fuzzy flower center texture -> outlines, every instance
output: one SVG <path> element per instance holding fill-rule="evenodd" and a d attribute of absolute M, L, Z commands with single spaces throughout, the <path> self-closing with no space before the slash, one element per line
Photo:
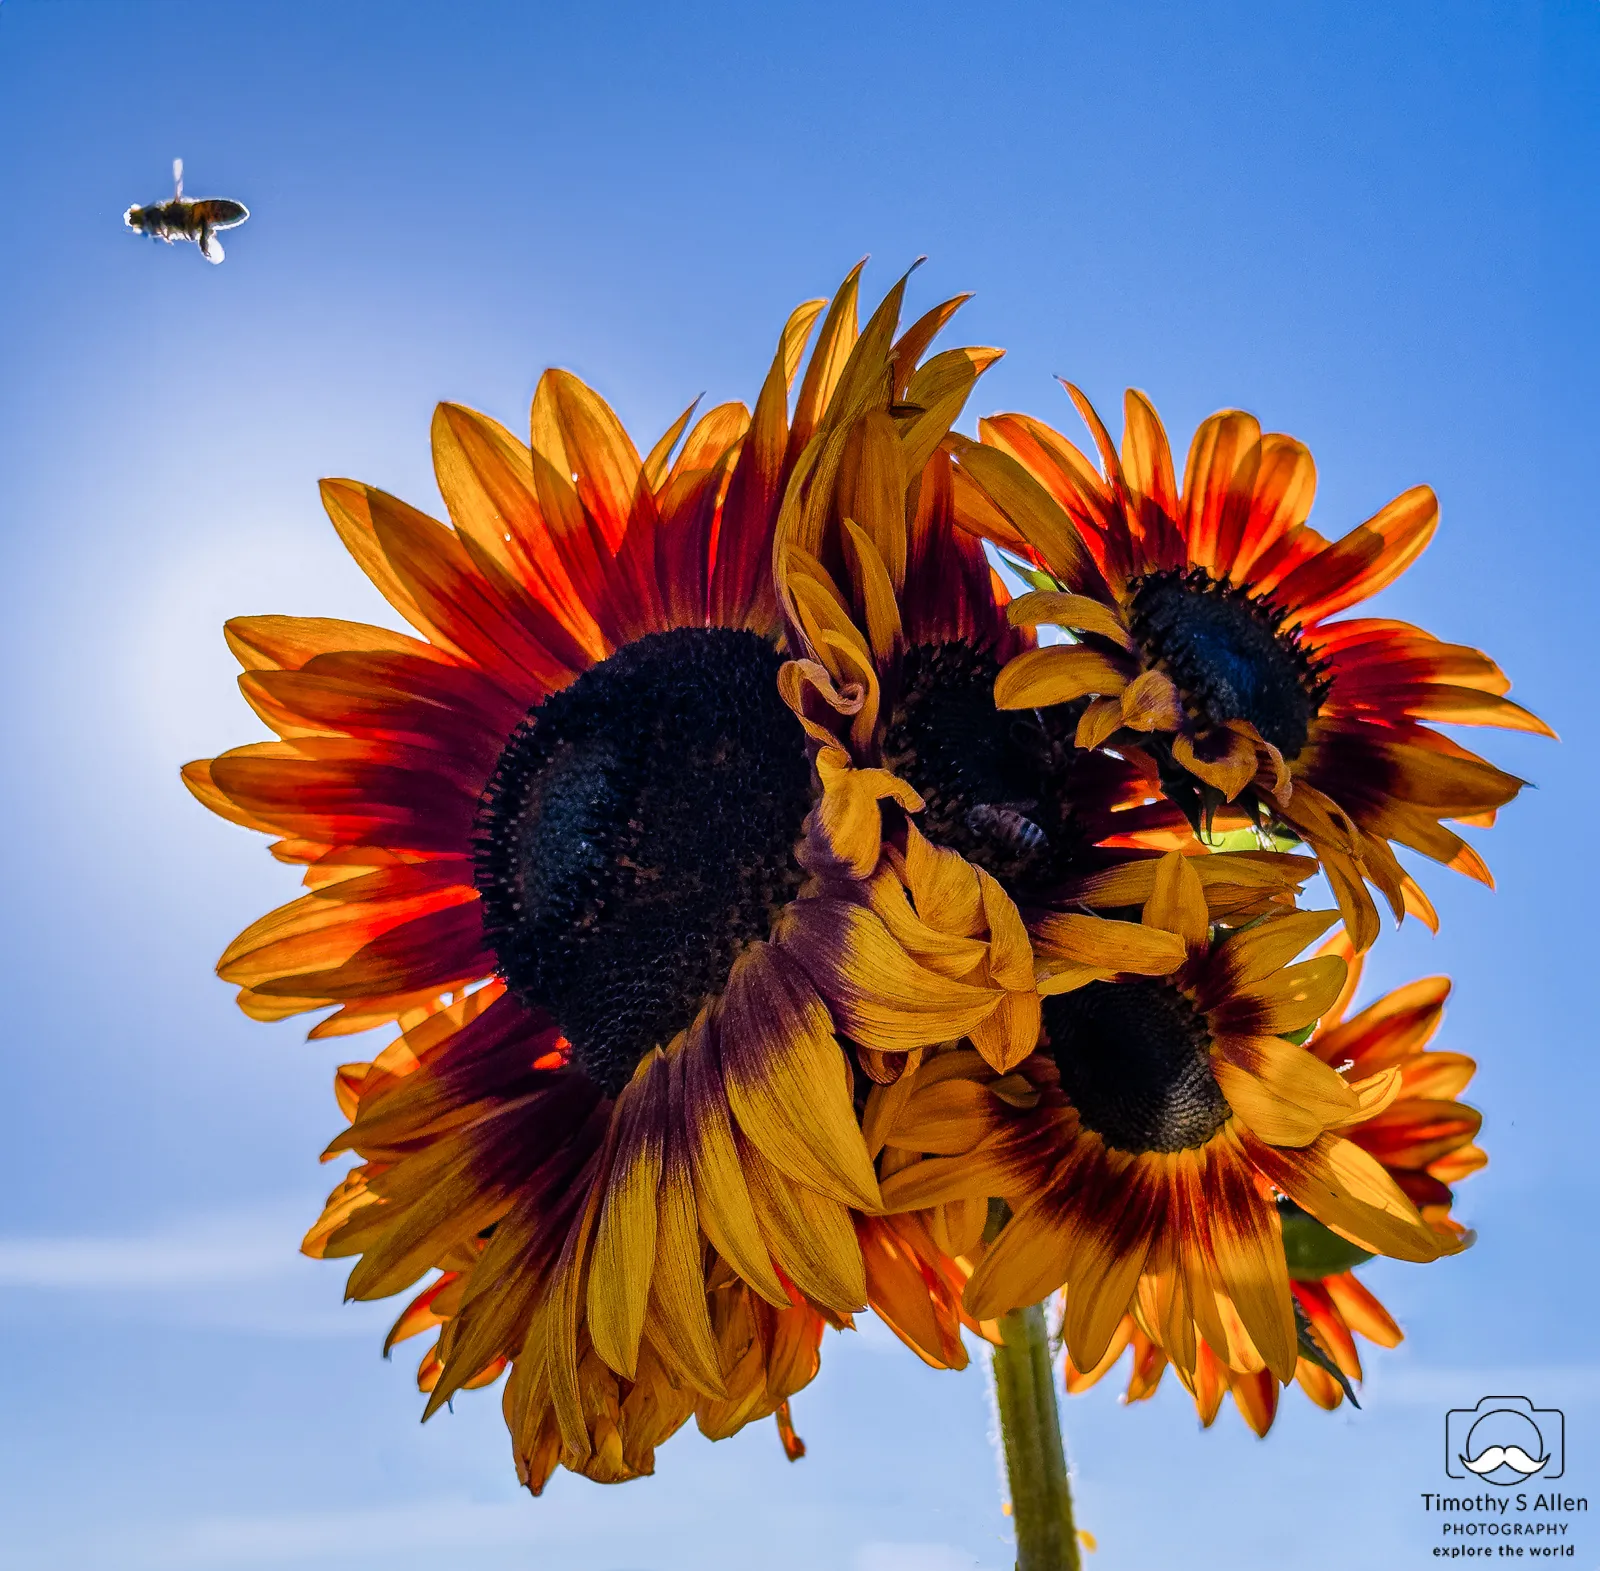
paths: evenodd
<path fill-rule="evenodd" d="M 1181 1151 L 1203 1147 L 1231 1116 L 1231 1109 L 1213 1075 L 1209 1060 L 1210 1037 L 1203 1019 L 1185 995 L 1165 981 L 1141 979 L 1114 983 L 1098 982 L 1044 1000 L 1043 1015 L 1048 1050 L 1055 1061 L 1063 1090 L 1076 1108 L 1084 1125 L 1099 1135 L 1107 1145 L 1134 1154 Z"/>
<path fill-rule="evenodd" d="M 994 703 L 994 685 L 1001 663 L 991 654 L 959 641 L 911 646 L 902 669 L 901 696 L 884 739 L 885 762 L 924 798 L 919 826 L 934 843 L 956 851 L 1012 889 L 1031 889 L 1064 878 L 1085 847 L 1071 812 L 1076 710 L 1002 711 Z"/>
<path fill-rule="evenodd" d="M 768 936 L 774 920 L 803 880 L 793 852 L 810 804 L 810 773 L 800 726 L 777 694 L 778 652 L 755 633 L 723 628 L 684 628 L 647 635 L 625 646 L 534 709 L 508 741 L 479 806 L 475 874 L 498 967 L 513 993 L 557 1022 L 578 1064 L 610 1096 L 621 1090 L 644 1054 L 669 1042 L 723 986 L 741 949 Z"/>
<path fill-rule="evenodd" d="M 1221 727 L 1231 720 L 1246 720 L 1289 762 L 1303 752 L 1323 695 L 1316 671 L 1293 632 L 1283 629 L 1284 613 L 1249 590 L 1213 579 L 1201 569 L 1150 574 L 1140 581 L 1132 597 L 1130 625 L 1148 664 L 1164 669 L 1178 689 L 1190 713 L 1211 727 Z"/>

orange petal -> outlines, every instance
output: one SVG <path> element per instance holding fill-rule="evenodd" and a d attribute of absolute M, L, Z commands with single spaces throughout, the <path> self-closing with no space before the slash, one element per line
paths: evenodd
<path fill-rule="evenodd" d="M 962 444 L 960 456 L 961 468 L 977 483 L 1033 548 L 1038 551 L 1057 579 L 1073 588 L 1087 587 L 1097 582 L 1100 577 L 1067 512 L 1042 484 L 1012 456 L 988 445 Z"/>
<path fill-rule="evenodd" d="M 1251 449 L 1259 452 L 1260 424 L 1253 416 L 1238 410 L 1223 410 L 1205 420 L 1197 430 L 1190 447 L 1183 487 L 1185 531 L 1192 562 L 1221 576 L 1230 564 L 1217 561 L 1217 549 L 1222 531 L 1224 515 L 1232 499 L 1236 472 Z M 1253 465 L 1247 478 L 1253 488 L 1256 470 Z"/>

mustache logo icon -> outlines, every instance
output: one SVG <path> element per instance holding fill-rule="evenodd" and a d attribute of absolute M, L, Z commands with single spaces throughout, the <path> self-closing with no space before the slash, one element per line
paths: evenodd
<path fill-rule="evenodd" d="M 1450 1478 L 1473 1479 L 1504 1489 L 1516 1488 L 1538 1475 L 1541 1480 L 1560 1478 L 1564 1470 L 1565 1418 L 1559 1409 L 1540 1409 L 1524 1396 L 1485 1396 L 1474 1407 L 1448 1410 L 1445 1425 L 1445 1472 Z"/>
<path fill-rule="evenodd" d="M 1520 1447 L 1514 1444 L 1509 1446 L 1489 1445 L 1477 1458 L 1460 1457 L 1461 1464 L 1474 1474 L 1481 1476 L 1489 1474 L 1503 1464 L 1526 1476 L 1530 1476 L 1540 1470 L 1549 1459 L 1548 1455 L 1536 1460 Z"/>

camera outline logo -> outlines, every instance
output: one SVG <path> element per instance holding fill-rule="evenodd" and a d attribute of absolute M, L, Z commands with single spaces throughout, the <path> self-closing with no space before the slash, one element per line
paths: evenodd
<path fill-rule="evenodd" d="M 1564 1468 L 1564 1415 L 1560 1409 L 1539 1409 L 1526 1396 L 1485 1396 L 1471 1409 L 1450 1409 L 1446 1415 L 1446 1475 L 1454 1479 L 1472 1479 L 1506 1488 L 1538 1478 L 1549 1481 L 1562 1477 Z"/>

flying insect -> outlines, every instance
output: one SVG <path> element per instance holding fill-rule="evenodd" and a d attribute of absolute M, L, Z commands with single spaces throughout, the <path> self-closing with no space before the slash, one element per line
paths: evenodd
<path fill-rule="evenodd" d="M 183 162 L 181 158 L 173 162 L 175 193 L 171 199 L 147 206 L 132 205 L 125 213 L 124 222 L 130 230 L 170 244 L 176 239 L 196 243 L 207 261 L 217 265 L 224 260 L 224 250 L 217 237 L 218 231 L 238 226 L 250 216 L 248 210 L 242 203 L 222 198 L 185 198 L 183 191 Z"/>

